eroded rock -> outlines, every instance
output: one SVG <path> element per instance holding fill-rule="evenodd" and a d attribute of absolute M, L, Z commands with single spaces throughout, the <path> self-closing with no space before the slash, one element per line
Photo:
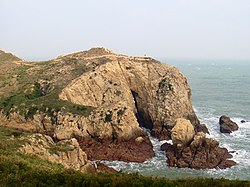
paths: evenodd
<path fill-rule="evenodd" d="M 82 172 L 90 173 L 94 173 L 96 170 L 95 166 L 92 162 L 87 159 L 87 156 L 85 152 L 83 152 L 78 143 L 76 139 L 73 138 L 69 140 L 66 140 L 55 143 L 51 137 L 46 135 L 38 134 L 34 134 L 28 137 L 24 137 L 22 138 L 29 142 L 22 146 L 19 150 L 24 153 L 28 154 L 32 154 L 49 161 L 63 165 L 65 168 L 69 168 L 77 170 L 79 170 Z"/>
<path fill-rule="evenodd" d="M 76 104 L 95 107 L 96 109 L 91 113 L 89 117 L 84 119 L 77 125 L 56 127 L 55 136 L 60 139 L 75 136 L 79 140 L 83 139 L 85 141 L 80 141 L 80 145 L 92 159 L 103 159 L 114 160 L 137 161 L 142 162 L 154 155 L 151 142 L 147 136 L 139 127 L 144 127 L 150 129 L 153 135 L 160 139 L 169 139 L 171 136 L 171 130 L 177 118 L 183 118 L 191 121 L 191 126 L 200 123 L 195 114 L 190 100 L 191 92 L 186 78 L 181 74 L 177 68 L 161 63 L 149 57 L 131 57 L 115 54 L 110 51 L 102 51 L 105 56 L 105 63 L 98 63 L 103 59 L 103 55 L 94 57 L 92 52 L 90 58 L 95 60 L 95 64 L 100 64 L 91 71 L 86 72 L 79 77 L 75 79 L 63 89 L 59 96 L 60 99 L 69 101 Z M 80 131 L 75 130 L 77 126 Z M 64 131 L 63 129 L 69 129 Z"/>
<path fill-rule="evenodd" d="M 122 140 L 118 140 L 120 139 L 114 141 L 105 139 L 106 140 L 97 140 L 93 139 L 86 141 L 81 141 L 80 139 L 79 143 L 84 151 L 87 153 L 89 159 L 92 160 L 117 160 L 129 162 L 143 162 L 150 158 L 154 156 L 155 154 L 153 150 L 153 147 L 148 137 L 149 136 L 144 135 L 143 140 L 144 141 L 137 141 L 137 139 Z"/>
<path fill-rule="evenodd" d="M 180 118 L 178 118 L 172 130 L 170 131 L 172 132 L 171 137 L 172 140 L 174 145 L 177 147 L 181 147 L 179 148 L 186 147 L 192 141 L 195 134 L 194 128 L 192 124 L 191 124 L 189 120 L 184 119 Z"/>
<path fill-rule="evenodd" d="M 191 91 L 186 78 L 181 74 L 177 68 L 161 63 L 149 57 L 130 57 L 122 55 L 118 55 L 113 53 L 109 53 L 105 57 L 106 62 L 96 67 L 93 71 L 87 72 L 74 80 L 62 90 L 61 94 L 59 95 L 60 99 L 66 100 L 80 105 L 91 106 L 99 108 L 103 108 L 111 106 L 122 101 L 124 102 L 124 106 L 133 113 L 130 117 L 137 116 L 141 126 L 151 129 L 153 135 L 161 139 L 165 139 L 169 138 L 169 131 L 173 126 L 177 118 L 184 118 L 190 120 L 193 125 L 199 124 L 199 121 L 194 112 L 190 99 Z M 100 57 L 100 56 L 95 58 L 97 65 Z M 111 107 L 112 113 L 116 112 Z"/>
<path fill-rule="evenodd" d="M 161 147 L 162 150 L 166 151 L 166 155 L 168 159 L 167 164 L 172 167 L 177 167 L 181 168 L 186 167 L 197 169 L 215 168 L 219 168 L 223 169 L 231 167 L 237 163 L 232 160 L 227 160 L 233 157 L 232 156 L 228 151 L 226 148 L 223 148 L 219 147 L 219 142 L 210 138 L 206 138 L 206 135 L 202 132 L 198 132 L 194 137 L 192 142 L 187 146 L 183 148 L 179 149 L 176 145 L 172 145 L 167 143 L 163 144 Z"/>

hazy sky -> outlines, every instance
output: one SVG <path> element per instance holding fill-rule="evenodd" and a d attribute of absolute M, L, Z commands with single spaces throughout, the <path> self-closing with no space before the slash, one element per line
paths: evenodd
<path fill-rule="evenodd" d="M 102 46 L 111 49 L 116 52 L 131 55 L 142 55 L 146 54 L 154 57 L 183 58 L 235 59 L 250 59 L 250 0 L 0 0 L 0 47 L 17 55 L 27 60 L 43 60 L 53 58 L 59 55 L 85 50 L 97 46 Z"/>

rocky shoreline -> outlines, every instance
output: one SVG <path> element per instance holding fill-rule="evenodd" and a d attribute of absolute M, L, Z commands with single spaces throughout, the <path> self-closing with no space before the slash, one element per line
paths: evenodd
<path fill-rule="evenodd" d="M 206 126 L 200 123 L 193 109 L 191 101 L 191 91 L 186 78 L 177 68 L 164 64 L 149 57 L 132 57 L 116 54 L 109 50 L 102 48 L 94 48 L 87 51 L 81 52 L 59 57 L 44 65 L 32 64 L 23 73 L 27 76 L 39 76 L 33 72 L 42 72 L 49 78 L 32 81 L 27 89 L 20 91 L 11 96 L 12 92 L 1 101 L 1 108 L 0 119 L 6 127 L 13 128 L 50 135 L 52 144 L 64 141 L 77 141 L 77 148 L 84 156 L 85 161 L 81 167 L 94 160 L 119 160 L 129 162 L 143 162 L 154 156 L 153 146 L 148 136 L 142 128 L 148 128 L 152 135 L 160 140 L 173 140 L 173 145 L 166 144 L 162 145 L 162 150 L 166 151 L 169 166 L 176 167 L 188 167 L 197 169 L 212 168 L 229 168 L 237 163 L 228 159 L 232 157 L 225 148 L 220 148 L 217 141 L 206 137 L 205 133 L 209 133 Z M 17 79 L 12 90 L 18 89 L 20 83 L 28 80 Z M 22 67 L 22 63 L 13 62 L 13 69 Z M 34 155 L 42 153 L 32 148 Z M 24 153 L 32 153 L 27 149 L 23 149 Z M 44 156 L 45 160 L 54 155 Z M 63 161 L 55 161 L 63 163 L 65 159 L 61 156 Z M 3 87 L 0 92 L 8 89 Z M 86 171 L 77 167 L 78 170 Z M 2 62 L 1 66 L 6 65 Z"/>

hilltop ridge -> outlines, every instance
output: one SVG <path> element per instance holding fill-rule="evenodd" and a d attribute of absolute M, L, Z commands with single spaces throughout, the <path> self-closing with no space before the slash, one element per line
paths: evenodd
<path fill-rule="evenodd" d="M 0 49 L 0 62 L 4 62 L 15 61 L 23 61 L 23 60 L 17 57 L 11 53 L 8 52 L 3 49 Z"/>

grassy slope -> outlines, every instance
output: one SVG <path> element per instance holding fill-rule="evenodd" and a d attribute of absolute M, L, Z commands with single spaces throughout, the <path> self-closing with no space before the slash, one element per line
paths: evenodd
<path fill-rule="evenodd" d="M 86 106 L 81 106 L 65 101 L 59 100 L 58 96 L 62 89 L 71 81 L 85 72 L 85 66 L 78 64 L 78 61 L 74 58 L 66 57 L 58 61 L 30 62 L 17 61 L 14 57 L 10 56 L 7 59 L 6 54 L 0 54 L 0 67 L 3 71 L 0 75 L 0 108 L 8 115 L 11 109 L 15 107 L 19 110 L 19 112 L 27 118 L 32 116 L 37 109 L 46 112 L 50 113 L 52 109 L 60 110 L 63 112 L 69 112 L 80 115 L 87 116 L 94 108 Z M 47 87 L 48 91 L 45 95 L 42 91 L 42 85 L 38 82 L 42 80 L 48 82 Z M 67 71 L 59 71 L 65 69 Z"/>
<path fill-rule="evenodd" d="M 123 173 L 107 174 L 102 173 L 91 175 L 84 174 L 76 171 L 64 169 L 61 165 L 51 163 L 33 156 L 21 154 L 17 150 L 24 142 L 18 138 L 29 134 L 15 130 L 8 129 L 0 126 L 0 186 L 130 186 L 195 186 L 236 186 L 250 186 L 250 181 L 243 181 L 220 179 L 191 179 L 169 180 L 165 178 L 159 178 L 145 177 L 138 174 L 127 174 Z"/>

